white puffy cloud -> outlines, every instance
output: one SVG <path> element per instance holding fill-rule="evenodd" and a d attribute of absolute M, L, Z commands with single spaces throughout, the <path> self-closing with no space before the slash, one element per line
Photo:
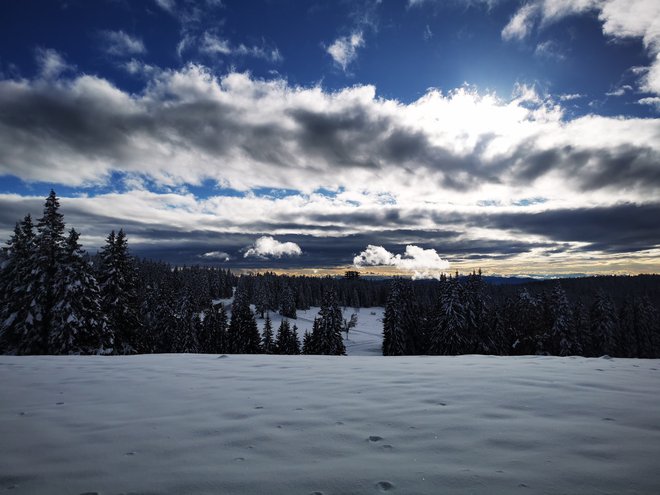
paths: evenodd
<path fill-rule="evenodd" d="M 280 242 L 270 236 L 262 236 L 256 240 L 253 246 L 247 249 L 244 255 L 245 258 L 251 257 L 268 258 L 278 258 L 292 256 L 300 256 L 302 251 L 299 245 L 293 242 Z"/>
<path fill-rule="evenodd" d="M 101 32 L 101 36 L 105 44 L 105 51 L 110 54 L 116 56 L 137 55 L 146 53 L 146 49 L 142 40 L 137 37 L 128 34 L 121 30 L 117 31 L 105 31 Z"/>
<path fill-rule="evenodd" d="M 384 266 L 393 267 L 413 274 L 413 278 L 439 278 L 444 271 L 448 270 L 450 265 L 448 261 L 440 257 L 435 249 L 426 249 L 413 245 L 407 245 L 404 254 L 393 254 L 381 246 L 372 245 L 368 245 L 366 249 L 356 256 L 353 261 L 354 266 L 358 267 L 373 266 Z"/>
<path fill-rule="evenodd" d="M 356 31 L 348 36 L 340 37 L 334 41 L 331 45 L 327 47 L 326 51 L 331 56 L 335 63 L 341 67 L 345 71 L 350 64 L 357 58 L 357 50 L 365 45 L 362 31 Z"/>
<path fill-rule="evenodd" d="M 231 260 L 231 256 L 227 253 L 222 251 L 211 251 L 203 254 L 200 256 L 203 258 L 211 260 L 227 261 Z"/>

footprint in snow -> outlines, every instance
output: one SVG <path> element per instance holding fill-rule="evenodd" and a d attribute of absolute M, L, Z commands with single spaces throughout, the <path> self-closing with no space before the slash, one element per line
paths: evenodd
<path fill-rule="evenodd" d="M 389 491 L 393 489 L 395 487 L 394 486 L 391 482 L 387 481 L 380 481 L 375 484 L 376 488 L 383 492 Z"/>
<path fill-rule="evenodd" d="M 238 457 L 233 460 L 236 462 L 241 462 L 245 461 L 245 458 L 241 457 Z"/>
<path fill-rule="evenodd" d="M 368 439 L 371 442 L 378 442 L 382 440 L 383 440 L 383 438 L 379 436 L 375 435 L 371 435 L 373 436 L 369 436 Z"/>

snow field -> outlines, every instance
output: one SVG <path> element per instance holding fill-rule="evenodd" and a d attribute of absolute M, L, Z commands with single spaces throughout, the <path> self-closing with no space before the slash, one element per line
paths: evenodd
<path fill-rule="evenodd" d="M 22 494 L 140 493 L 145 494 L 299 494 L 400 493 L 405 494 L 492 493 L 660 494 L 660 360 L 469 356 L 451 357 L 363 357 L 231 355 L 144 355 L 140 356 L 73 356 L 27 357 L 0 356 L 0 489 Z"/>

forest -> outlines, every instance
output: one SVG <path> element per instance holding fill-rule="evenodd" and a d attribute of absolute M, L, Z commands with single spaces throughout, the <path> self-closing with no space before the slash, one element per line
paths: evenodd
<path fill-rule="evenodd" d="M 285 276 L 268 273 L 237 274 L 212 266 L 181 266 L 131 257 L 125 231 L 111 232 L 97 255 L 85 253 L 73 228 L 67 232 L 56 194 L 52 190 L 44 205 L 43 215 L 35 224 L 29 214 L 17 224 L 0 257 L 0 353 L 8 354 L 244 353 L 345 355 L 343 336 L 356 322 L 343 319 L 341 307 L 384 307 L 382 351 L 384 355 L 456 355 L 460 354 L 594 356 L 653 358 L 660 356 L 660 275 L 590 277 L 530 282 L 518 285 L 488 284 L 480 272 L 442 276 L 439 280 L 373 279 L 349 270 L 344 277 Z M 295 324 L 297 310 L 321 307 L 311 331 L 300 335 Z M 276 330 L 269 319 L 272 312 L 285 317 Z M 258 330 L 257 318 L 265 319 L 263 333 Z M 229 309 L 219 301 L 233 298 Z"/>

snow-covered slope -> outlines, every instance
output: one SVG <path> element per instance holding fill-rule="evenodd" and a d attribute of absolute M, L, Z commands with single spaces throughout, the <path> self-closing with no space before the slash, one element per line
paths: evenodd
<path fill-rule="evenodd" d="M 493 493 L 660 494 L 660 361 L 539 357 L 372 357 L 153 355 L 112 357 L 0 357 L 0 491 L 13 488 L 10 493 L 25 494 L 139 493 L 144 494 L 334 494 L 391 492 L 404 494 Z"/>

